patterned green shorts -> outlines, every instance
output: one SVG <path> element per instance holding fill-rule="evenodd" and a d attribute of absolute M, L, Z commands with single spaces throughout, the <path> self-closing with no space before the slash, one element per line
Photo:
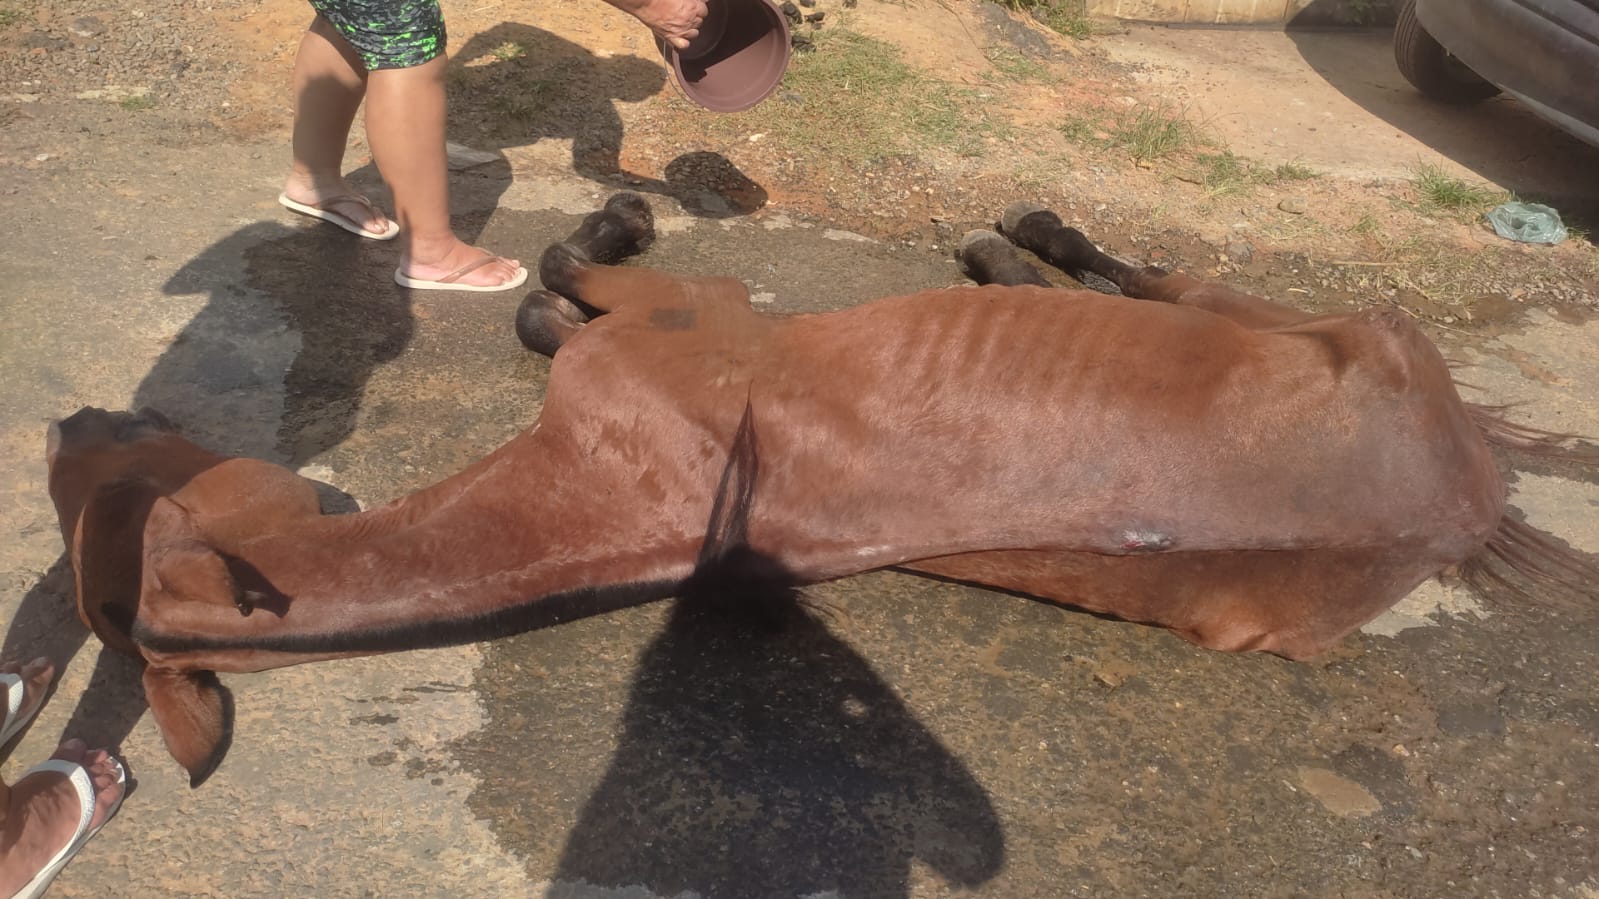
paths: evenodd
<path fill-rule="evenodd" d="M 368 71 L 390 68 L 406 68 L 423 64 L 444 53 L 446 46 L 446 30 L 438 0 L 310 0 L 312 7 L 332 25 L 358 52 Z"/>

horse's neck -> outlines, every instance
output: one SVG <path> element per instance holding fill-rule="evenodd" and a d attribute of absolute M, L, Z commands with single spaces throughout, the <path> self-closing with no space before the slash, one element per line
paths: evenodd
<path fill-rule="evenodd" d="M 528 433 L 455 477 L 379 509 L 351 515 L 309 517 L 221 550 L 241 588 L 261 594 L 260 609 L 246 616 L 223 605 L 191 604 L 178 620 L 184 631 L 233 645 L 280 648 L 292 652 L 322 652 L 335 647 L 373 651 L 469 641 L 539 625 L 545 617 L 577 617 L 641 592 L 665 595 L 691 573 L 700 540 L 687 514 L 675 521 L 648 514 L 611 476 L 569 451 L 558 451 Z"/>

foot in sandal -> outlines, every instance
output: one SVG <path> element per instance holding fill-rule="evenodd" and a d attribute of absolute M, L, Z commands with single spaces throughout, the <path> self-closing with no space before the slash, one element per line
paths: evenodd
<path fill-rule="evenodd" d="M 295 173 L 290 175 L 278 200 L 280 204 L 293 211 L 329 222 L 345 230 L 363 237 L 376 240 L 391 240 L 399 234 L 399 225 L 384 215 L 372 202 L 341 179 L 331 183 L 318 183 L 312 178 Z"/>
<path fill-rule="evenodd" d="M 0 746 L 7 744 L 26 727 L 47 698 L 55 670 L 49 659 L 39 658 L 25 664 L 9 663 L 0 666 Z"/>
<path fill-rule="evenodd" d="M 484 292 L 514 289 L 526 282 L 529 273 L 518 260 L 501 257 L 457 240 L 448 251 L 425 262 L 420 258 L 402 259 L 394 278 L 400 285 L 416 289 L 455 290 Z"/>
<path fill-rule="evenodd" d="M 87 750 L 81 741 L 71 739 L 60 746 L 51 760 L 33 768 L 11 786 L 0 785 L 0 884 L 0 896 L 27 899 L 42 896 L 55 876 L 118 810 L 126 788 L 126 775 L 120 763 L 104 750 Z"/>

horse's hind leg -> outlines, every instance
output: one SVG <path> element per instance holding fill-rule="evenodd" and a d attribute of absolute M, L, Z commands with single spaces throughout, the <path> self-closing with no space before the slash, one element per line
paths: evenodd
<path fill-rule="evenodd" d="M 1082 272 L 1091 272 L 1112 282 L 1128 297 L 1194 306 L 1222 315 L 1250 328 L 1269 328 L 1290 325 L 1310 319 L 1313 315 L 1213 282 L 1204 282 L 1182 273 L 1170 273 L 1157 267 L 1134 267 L 1103 253 L 1077 229 L 1066 226 L 1057 215 L 1034 204 L 1019 202 L 1007 207 L 1002 217 L 1001 228 L 1006 237 L 1053 265 L 1080 279 Z"/>
<path fill-rule="evenodd" d="M 1021 258 L 1011 243 L 999 234 L 990 230 L 972 230 L 962 238 L 955 256 L 964 273 L 979 284 L 1052 286 L 1041 272 Z"/>

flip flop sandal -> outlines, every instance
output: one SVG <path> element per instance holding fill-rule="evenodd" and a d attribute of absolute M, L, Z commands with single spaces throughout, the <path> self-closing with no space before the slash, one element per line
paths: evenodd
<path fill-rule="evenodd" d="M 389 219 L 385 230 L 377 232 L 367 230 L 351 219 L 329 208 L 333 204 L 343 202 L 356 202 L 375 212 L 375 207 L 369 199 L 357 194 L 349 194 L 328 198 L 317 204 L 305 204 L 292 200 L 285 194 L 280 194 L 278 201 L 282 206 L 296 212 L 334 224 L 347 231 L 369 239 L 385 241 L 394 239 L 399 233 L 400 228 L 397 222 Z"/>
<path fill-rule="evenodd" d="M 516 288 L 525 283 L 528 276 L 528 270 L 520 265 L 514 277 L 503 284 L 493 285 L 474 285 L 458 283 L 459 279 L 467 274 L 493 262 L 503 260 L 503 257 L 488 255 L 461 267 L 440 279 L 434 280 L 413 278 L 407 275 L 400 269 L 396 269 L 394 276 L 395 282 L 402 286 L 415 289 L 438 290 L 454 290 L 478 292 L 497 292 Z"/>
<path fill-rule="evenodd" d="M 15 894 L 11 899 L 35 899 L 43 895 L 52 881 L 71 859 L 119 810 L 123 797 L 119 794 L 99 826 L 90 827 L 95 811 L 95 791 L 92 777 L 86 768 L 77 763 L 61 759 L 52 759 L 38 765 L 26 772 L 20 780 L 39 773 L 59 773 L 67 776 L 76 791 L 80 806 L 80 817 L 72 839 L 53 856 L 47 865 Z M 126 787 L 126 773 L 120 762 L 112 758 L 117 774 L 116 782 Z"/>
<path fill-rule="evenodd" d="M 0 721 L 0 746 L 3 746 L 24 729 L 41 708 L 48 694 L 41 696 L 30 708 L 24 709 L 25 696 L 25 682 L 21 675 L 16 673 L 5 672 L 0 674 L 0 687 L 3 687 L 5 695 L 4 717 Z"/>

